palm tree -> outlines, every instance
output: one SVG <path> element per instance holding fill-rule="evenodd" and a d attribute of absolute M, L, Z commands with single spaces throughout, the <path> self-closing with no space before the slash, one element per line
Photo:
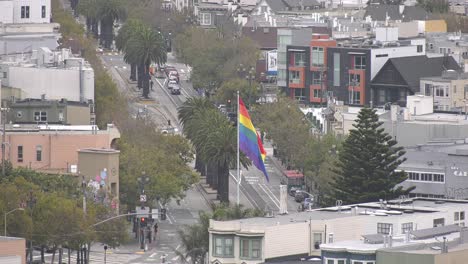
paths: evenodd
<path fill-rule="evenodd" d="M 139 31 L 141 27 L 145 26 L 144 25 L 140 20 L 130 19 L 121 27 L 115 40 L 116 46 L 116 48 L 120 51 L 124 52 L 127 48 L 128 40 L 132 38 L 134 33 Z M 128 60 L 130 59 L 126 56 L 124 56 L 124 59 L 126 63 L 130 64 L 130 80 L 135 81 L 137 80 L 136 75 L 137 68 L 137 64 Z"/>
<path fill-rule="evenodd" d="M 98 35 L 98 13 L 99 9 L 98 0 L 80 0 L 77 4 L 77 5 L 76 9 L 78 14 L 85 16 L 86 20 L 86 25 L 87 33 L 88 33 L 92 32 L 97 39 Z"/>
<path fill-rule="evenodd" d="M 122 0 L 98 0 L 98 17 L 101 23 L 101 44 L 103 44 L 104 48 L 110 48 L 113 40 L 113 31 L 114 31 L 113 27 L 115 21 L 123 19 L 126 15 L 126 11 L 124 3 Z"/>
<path fill-rule="evenodd" d="M 197 131 L 195 126 L 197 122 L 195 118 L 195 113 L 199 112 L 206 109 L 214 109 L 214 105 L 206 98 L 200 97 L 190 97 L 184 102 L 182 106 L 178 108 L 178 117 L 183 127 L 183 132 L 188 139 L 192 139 L 196 135 Z M 201 153 L 199 149 L 195 146 L 196 157 L 195 160 L 195 169 L 203 175 L 207 176 L 206 173 L 206 167 L 201 158 Z M 211 178 L 207 178 L 208 184 L 212 184 Z"/>
<path fill-rule="evenodd" d="M 127 62 L 132 63 L 138 66 L 138 74 L 139 82 L 142 81 L 143 95 L 144 98 L 148 98 L 149 92 L 149 67 L 152 62 L 156 63 L 160 65 L 165 63 L 167 59 L 167 55 L 165 42 L 161 34 L 145 25 L 143 26 L 139 26 L 136 31 L 131 34 L 131 38 L 127 40 L 126 45 L 124 58 Z"/>

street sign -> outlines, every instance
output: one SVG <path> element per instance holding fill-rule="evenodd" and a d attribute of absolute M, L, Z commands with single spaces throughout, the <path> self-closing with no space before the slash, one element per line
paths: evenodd
<path fill-rule="evenodd" d="M 135 216 L 140 217 L 149 217 L 150 211 L 151 210 L 150 207 L 141 207 L 137 206 L 135 212 L 136 210 L 137 215 Z"/>
<path fill-rule="evenodd" d="M 157 209 L 152 209 L 151 211 L 151 215 L 153 219 L 159 219 L 159 210 Z"/>
<path fill-rule="evenodd" d="M 147 198 L 145 194 L 141 195 L 140 196 L 140 202 L 146 202 L 147 200 Z"/>

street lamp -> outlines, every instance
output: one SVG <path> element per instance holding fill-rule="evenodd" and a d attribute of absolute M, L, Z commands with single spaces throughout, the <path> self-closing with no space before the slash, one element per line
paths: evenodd
<path fill-rule="evenodd" d="M 24 208 L 18 208 L 14 209 L 10 211 L 5 213 L 4 216 L 4 236 L 6 236 L 7 232 L 6 234 L 7 228 L 7 215 L 14 212 L 18 210 L 23 211 L 24 211 Z"/>

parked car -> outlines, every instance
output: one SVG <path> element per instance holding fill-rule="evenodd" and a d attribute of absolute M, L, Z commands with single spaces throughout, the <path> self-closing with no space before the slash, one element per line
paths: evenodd
<path fill-rule="evenodd" d="M 295 194 L 297 190 L 298 192 L 299 188 L 295 187 L 291 187 L 289 191 L 289 195 L 295 197 Z M 284 184 L 283 182 L 282 184 Z"/>
<path fill-rule="evenodd" d="M 295 201 L 300 203 L 304 201 L 307 197 L 308 199 L 310 195 L 307 193 L 303 191 L 299 190 L 298 189 L 295 193 L 294 198 L 295 196 Z"/>
<path fill-rule="evenodd" d="M 167 87 L 171 90 L 174 86 L 178 86 L 178 83 L 174 80 L 170 80 L 168 83 Z"/>
<path fill-rule="evenodd" d="M 171 90 L 171 94 L 175 95 L 179 95 L 181 94 L 181 90 L 179 85 L 174 85 Z"/>

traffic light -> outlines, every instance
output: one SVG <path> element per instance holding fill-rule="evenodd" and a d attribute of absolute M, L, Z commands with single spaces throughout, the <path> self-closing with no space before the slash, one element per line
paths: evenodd
<path fill-rule="evenodd" d="M 161 210 L 161 220 L 166 220 L 166 209 L 164 208 L 162 209 Z"/>
<path fill-rule="evenodd" d="M 141 217 L 140 220 L 140 227 L 146 227 L 147 225 L 147 219 L 145 217 Z"/>

